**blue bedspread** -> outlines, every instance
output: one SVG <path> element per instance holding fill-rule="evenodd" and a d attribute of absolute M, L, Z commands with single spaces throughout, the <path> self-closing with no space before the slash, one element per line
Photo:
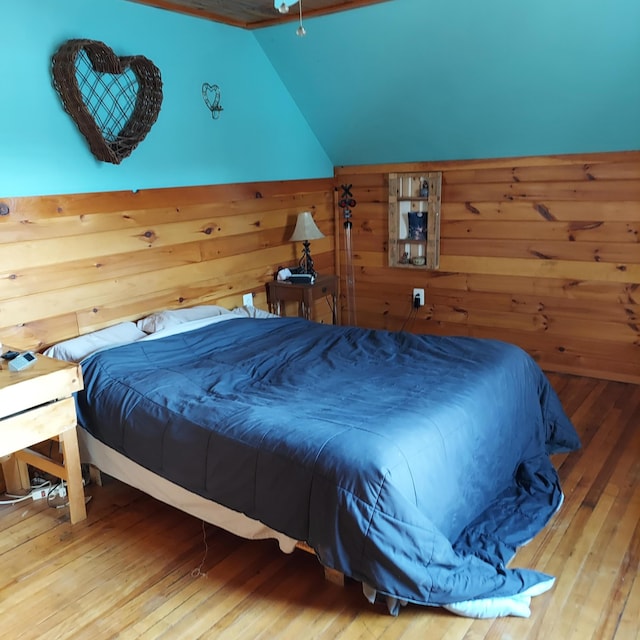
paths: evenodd
<path fill-rule="evenodd" d="M 80 424 L 99 440 L 150 470 L 182 486 L 313 546 L 322 563 L 400 600 L 433 605 L 519 593 L 548 577 L 535 571 L 505 568 L 516 549 L 537 534 L 561 504 L 562 492 L 548 454 L 579 448 L 579 440 L 546 377 L 525 351 L 503 342 L 460 337 L 437 337 L 323 325 L 300 319 L 261 319 L 239 318 L 174 336 L 134 343 L 98 353 L 82 362 L 85 388 L 77 397 Z"/>

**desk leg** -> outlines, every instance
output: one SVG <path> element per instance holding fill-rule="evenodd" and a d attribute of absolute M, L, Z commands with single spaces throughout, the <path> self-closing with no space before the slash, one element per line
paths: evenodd
<path fill-rule="evenodd" d="M 268 308 L 269 312 L 280 316 L 281 314 L 281 304 L 279 300 L 274 300 L 276 301 L 270 301 L 268 305 Z"/>
<path fill-rule="evenodd" d="M 75 426 L 59 434 L 59 440 L 61 445 L 64 464 L 67 476 L 67 488 L 69 500 L 70 518 L 72 525 L 86 518 L 86 510 L 78 444 L 76 430 Z"/>
<path fill-rule="evenodd" d="M 311 313 L 313 301 L 312 291 L 310 287 L 304 288 L 302 299 L 300 305 L 300 309 L 299 316 L 309 320 L 311 319 Z"/>

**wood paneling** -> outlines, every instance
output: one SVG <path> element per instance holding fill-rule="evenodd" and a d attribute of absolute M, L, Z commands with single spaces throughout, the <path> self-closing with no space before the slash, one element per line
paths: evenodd
<path fill-rule="evenodd" d="M 357 320 L 363 326 L 416 331 L 446 335 L 458 334 L 509 340 L 528 350 L 544 369 L 640 383 L 640 151 L 619 153 L 342 167 L 336 170 L 337 184 L 349 184 L 357 204 L 353 211 L 353 245 Z M 440 271 L 427 272 L 387 268 L 387 173 L 410 172 L 443 171 Z M 426 305 L 415 313 L 411 307 L 411 293 L 414 286 L 426 289 Z M 346 273 L 344 239 L 339 239 L 341 273 Z"/>
<path fill-rule="evenodd" d="M 265 282 L 272 278 L 278 266 L 297 264 L 302 245 L 289 242 L 298 211 L 313 210 L 316 222 L 326 237 L 313 243 L 313 254 L 318 270 L 333 272 L 335 262 L 334 239 L 333 183 L 329 179 L 248 184 L 20 198 L 0 198 L 10 209 L 9 215 L 0 217 L 0 339 L 17 347 L 41 349 L 49 344 L 121 321 L 135 319 L 159 309 L 210 303 L 231 307 L 242 304 L 242 294 L 253 291 L 255 305 L 266 309 Z M 331 320 L 326 308 L 318 306 L 319 317 L 324 321 Z"/>
<path fill-rule="evenodd" d="M 530 352 L 545 369 L 640 383 L 640 152 L 619 153 L 337 168 L 335 180 L 314 180 L 3 199 L 11 213 L 0 217 L 0 338 L 22 347 L 42 348 L 54 342 L 167 307 L 173 308 L 209 302 L 232 306 L 240 304 L 243 292 L 254 291 L 256 305 L 266 309 L 265 283 L 279 266 L 297 263 L 300 247 L 288 242 L 298 212 L 310 208 L 326 238 L 311 243 L 318 271 L 346 273 L 341 210 L 334 210 L 334 186 L 349 184 L 358 205 L 352 210 L 357 324 L 372 327 L 499 338 L 515 342 Z M 387 266 L 388 214 L 387 176 L 390 171 L 443 171 L 440 271 L 396 269 Z M 411 307 L 411 290 L 416 286 L 426 289 L 426 305 L 415 313 Z M 324 322 L 331 316 L 326 305 L 317 306 Z M 343 276 L 341 304 L 345 313 L 346 297 Z M 341 235 L 335 251 L 334 225 Z"/>

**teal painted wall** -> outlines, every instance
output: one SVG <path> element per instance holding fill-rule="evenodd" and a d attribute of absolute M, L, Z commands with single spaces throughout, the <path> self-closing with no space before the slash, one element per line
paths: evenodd
<path fill-rule="evenodd" d="M 251 32 L 119 0 L 1 0 L 2 45 L 0 51 L 0 191 L 1 197 L 120 190 L 332 176 L 333 166 Z M 71 38 L 88 38 L 104 42 L 119 55 L 144 54 L 160 68 L 164 86 L 164 99 L 159 118 L 145 140 L 118 166 L 96 160 L 71 118 L 64 112 L 51 81 L 50 58 L 61 44 Z M 214 122 L 201 97 L 202 82 L 217 83 L 221 88 L 224 113 Z"/>
<path fill-rule="evenodd" d="M 0 55 L 0 193 L 3 197 L 331 176 L 333 165 L 609 151 L 640 149 L 640 2 L 636 0 L 539 0 L 533 4 L 508 0 L 397 0 L 306 21 L 307 37 L 295 37 L 295 22 L 252 32 L 118 0 L 3 0 L 0 6 L 3 40 Z M 51 85 L 50 58 L 61 43 L 77 36 L 104 41 L 120 55 L 144 54 L 162 70 L 164 103 L 156 125 L 132 155 L 117 166 L 95 160 Z M 225 112 L 214 122 L 202 101 L 201 86 L 204 81 L 220 84 Z"/>
<path fill-rule="evenodd" d="M 640 0 L 624 0 L 397 0 L 306 21 L 307 37 L 296 38 L 294 23 L 259 30 L 255 35 L 335 165 L 556 154 L 640 149 Z"/>

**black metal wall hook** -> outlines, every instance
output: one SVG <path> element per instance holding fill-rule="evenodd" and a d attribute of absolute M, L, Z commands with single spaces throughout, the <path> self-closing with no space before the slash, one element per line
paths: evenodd
<path fill-rule="evenodd" d="M 218 119 L 223 109 L 220 103 L 221 98 L 220 89 L 217 84 L 212 85 L 208 83 L 203 83 L 202 88 L 202 94 L 205 104 L 210 111 L 213 119 Z"/>

